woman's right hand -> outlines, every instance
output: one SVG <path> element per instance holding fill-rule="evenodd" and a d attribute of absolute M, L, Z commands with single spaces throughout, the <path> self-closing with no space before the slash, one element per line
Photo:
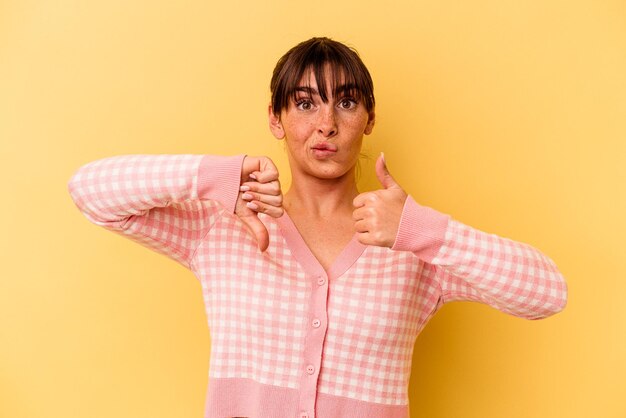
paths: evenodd
<path fill-rule="evenodd" d="M 242 166 L 240 192 L 236 203 L 235 214 L 244 222 L 255 238 L 261 251 L 265 251 L 269 245 L 269 234 L 263 223 L 257 217 L 258 212 L 277 218 L 283 215 L 282 200 L 282 192 L 280 186 L 278 170 L 271 159 L 263 156 L 259 157 L 245 156 Z"/>

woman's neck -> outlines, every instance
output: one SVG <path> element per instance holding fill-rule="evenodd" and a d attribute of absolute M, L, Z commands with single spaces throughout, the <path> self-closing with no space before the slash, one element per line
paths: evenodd
<path fill-rule="evenodd" d="M 353 209 L 352 201 L 359 193 L 355 182 L 354 168 L 341 177 L 334 179 L 322 179 L 311 176 L 303 175 L 292 173 L 292 184 L 289 190 L 284 196 L 283 206 L 290 214 L 296 211 L 300 213 L 306 213 L 310 216 L 321 218 L 327 218 L 331 216 L 343 213 L 352 213 Z"/>

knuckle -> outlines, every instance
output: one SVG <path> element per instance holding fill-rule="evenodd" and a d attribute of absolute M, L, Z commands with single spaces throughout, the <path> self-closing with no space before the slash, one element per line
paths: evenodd
<path fill-rule="evenodd" d="M 269 183 L 274 182 L 277 178 L 277 172 L 272 170 L 267 170 L 262 173 L 262 176 L 264 180 L 263 182 L 265 183 Z"/>

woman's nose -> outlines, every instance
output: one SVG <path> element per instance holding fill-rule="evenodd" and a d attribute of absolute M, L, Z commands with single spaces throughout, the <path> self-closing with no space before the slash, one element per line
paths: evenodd
<path fill-rule="evenodd" d="M 329 137 L 334 136 L 337 132 L 337 127 L 335 113 L 333 106 L 322 106 L 319 116 L 318 127 L 318 132 L 325 137 Z"/>

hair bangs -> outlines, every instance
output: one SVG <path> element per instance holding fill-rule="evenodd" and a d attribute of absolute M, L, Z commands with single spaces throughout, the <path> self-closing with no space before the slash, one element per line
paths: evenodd
<path fill-rule="evenodd" d="M 373 84 L 370 74 L 355 50 L 328 38 L 313 38 L 297 45 L 290 50 L 279 60 L 274 71 L 270 87 L 272 95 L 272 111 L 278 116 L 282 110 L 288 108 L 290 100 L 294 100 L 296 96 L 303 88 L 310 92 L 309 77 L 310 71 L 314 77 L 317 85 L 317 91 L 323 101 L 327 103 L 331 96 L 337 97 L 346 95 L 363 102 L 367 110 L 371 112 L 374 108 Z"/>

